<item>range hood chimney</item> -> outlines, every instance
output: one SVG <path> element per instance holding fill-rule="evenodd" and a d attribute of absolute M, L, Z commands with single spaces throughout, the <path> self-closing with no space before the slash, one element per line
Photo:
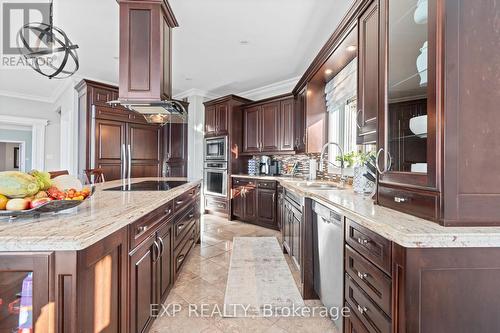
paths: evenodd
<path fill-rule="evenodd" d="M 187 115 L 186 111 L 180 102 L 172 100 L 171 73 L 171 49 L 172 29 L 179 26 L 169 4 L 166 0 L 118 0 L 120 11 L 120 47 L 119 70 L 119 100 L 111 102 L 121 104 L 130 110 L 142 114 L 148 122 L 163 124 L 167 122 L 178 122 L 186 119 Z"/>

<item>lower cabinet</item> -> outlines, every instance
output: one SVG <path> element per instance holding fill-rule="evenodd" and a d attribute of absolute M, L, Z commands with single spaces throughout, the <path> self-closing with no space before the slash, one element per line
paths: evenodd
<path fill-rule="evenodd" d="M 303 225 L 303 205 L 301 197 L 285 189 L 284 194 L 282 219 L 281 223 L 282 227 L 282 244 L 284 249 L 291 257 L 296 267 L 300 270 L 302 261 L 303 235 L 302 231 Z"/>
<path fill-rule="evenodd" d="M 130 324 L 129 328 L 131 333 L 137 333 L 144 332 L 152 322 L 153 318 L 150 314 L 150 304 L 158 304 L 158 299 L 156 289 L 157 285 L 159 268 L 158 270 L 160 252 L 156 234 L 154 234 L 131 252 L 130 257 L 130 274 L 129 278 L 130 292 L 130 319 Z"/>
<path fill-rule="evenodd" d="M 269 228 L 279 230 L 277 215 L 277 198 L 276 181 L 268 181 L 245 178 L 233 178 L 232 193 L 232 216 L 240 220 Z"/>

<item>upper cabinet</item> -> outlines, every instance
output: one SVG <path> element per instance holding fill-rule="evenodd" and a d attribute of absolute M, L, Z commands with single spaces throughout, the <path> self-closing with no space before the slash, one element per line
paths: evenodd
<path fill-rule="evenodd" d="M 358 104 L 358 110 L 356 115 L 357 121 L 357 144 L 363 144 L 376 143 L 377 139 L 377 122 L 379 102 L 379 93 L 378 89 L 379 73 L 379 8 L 378 1 L 373 1 L 358 19 L 358 89 L 357 94 Z"/>
<path fill-rule="evenodd" d="M 294 152 L 298 140 L 295 135 L 295 125 L 296 121 L 295 112 L 295 101 L 293 97 L 289 96 L 282 96 L 277 98 L 259 102 L 252 103 L 243 108 L 243 153 L 250 154 L 273 153 Z"/>
<path fill-rule="evenodd" d="M 380 7 L 380 45 L 382 52 L 380 67 L 381 78 L 379 87 L 378 168 L 380 172 L 378 187 L 378 202 L 382 205 L 439 222 L 445 226 L 484 225 L 500 225 L 500 178 L 492 171 L 500 168 L 497 143 L 500 138 L 500 132 L 495 124 L 500 123 L 500 115 L 497 111 L 500 102 L 498 72 L 500 42 L 494 22 L 500 14 L 500 9 L 494 0 L 477 1 L 459 0 L 381 0 Z"/>
<path fill-rule="evenodd" d="M 229 108 L 228 102 L 224 102 L 216 104 L 207 105 L 205 109 L 205 136 L 220 136 L 228 134 Z"/>
<path fill-rule="evenodd" d="M 119 0 L 120 10 L 120 55 L 119 78 L 119 100 L 124 101 L 147 102 L 170 99 L 172 95 L 171 76 L 171 60 L 172 28 L 177 27 L 178 24 L 167 1 L 161 0 L 142 1 L 138 0 Z"/>

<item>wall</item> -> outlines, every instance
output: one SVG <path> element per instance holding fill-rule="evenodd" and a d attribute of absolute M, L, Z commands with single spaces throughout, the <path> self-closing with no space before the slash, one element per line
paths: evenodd
<path fill-rule="evenodd" d="M 14 168 L 14 148 L 16 147 L 20 147 L 20 143 L 8 143 L 0 142 L 0 171 L 14 171 L 21 170 L 18 168 Z M 21 163 L 21 161 L 18 162 Z"/>
<path fill-rule="evenodd" d="M 27 130 L 26 131 L 22 130 L 16 130 L 0 128 L 0 142 L 5 141 L 14 141 L 25 142 L 25 157 L 26 155 L 25 164 L 25 170 L 30 172 L 32 163 L 31 164 L 32 150 L 32 132 Z M 2 155 L 0 152 L 0 156 L 6 156 Z"/>
<path fill-rule="evenodd" d="M 0 171 L 5 171 L 7 170 L 7 166 L 6 149 L 6 143 L 4 143 L 0 142 Z"/>
<path fill-rule="evenodd" d="M 56 111 L 56 109 L 52 103 L 24 99 L 4 96 L 0 96 L 0 114 L 18 117 L 38 118 L 50 120 L 46 128 L 45 143 L 45 170 L 58 170 L 60 167 L 60 124 L 59 115 Z M 9 138 L 8 140 L 14 140 Z"/>

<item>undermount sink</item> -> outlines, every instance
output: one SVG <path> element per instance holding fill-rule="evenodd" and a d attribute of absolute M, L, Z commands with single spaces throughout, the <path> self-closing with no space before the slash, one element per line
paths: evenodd
<path fill-rule="evenodd" d="M 332 183 L 320 182 L 316 182 L 306 181 L 304 182 L 300 182 L 296 184 L 296 186 L 301 187 L 308 188 L 306 189 L 321 190 L 342 190 L 343 188 L 338 186 L 338 184 Z"/>

